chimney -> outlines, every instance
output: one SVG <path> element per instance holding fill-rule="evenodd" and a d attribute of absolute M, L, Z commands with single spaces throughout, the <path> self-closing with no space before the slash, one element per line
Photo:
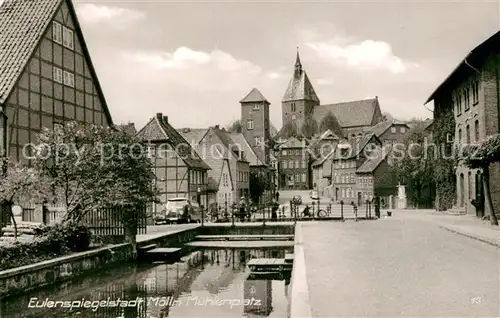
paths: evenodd
<path fill-rule="evenodd" d="M 375 99 L 378 100 L 378 96 L 375 96 Z"/>
<path fill-rule="evenodd" d="M 168 123 L 168 116 L 163 116 L 163 121 L 166 123 Z"/>
<path fill-rule="evenodd" d="M 218 130 L 219 130 L 220 126 L 219 125 L 215 125 L 215 129 Z"/>
<path fill-rule="evenodd" d="M 156 116 L 157 119 L 162 120 L 163 114 L 161 113 L 157 113 Z"/>

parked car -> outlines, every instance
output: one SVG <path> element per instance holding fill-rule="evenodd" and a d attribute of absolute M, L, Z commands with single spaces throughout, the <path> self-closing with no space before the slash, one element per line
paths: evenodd
<path fill-rule="evenodd" d="M 186 198 L 174 198 L 168 200 L 166 205 L 165 218 L 168 223 L 191 223 L 193 222 L 200 223 L 202 218 L 202 212 L 200 206 L 196 203 Z"/>

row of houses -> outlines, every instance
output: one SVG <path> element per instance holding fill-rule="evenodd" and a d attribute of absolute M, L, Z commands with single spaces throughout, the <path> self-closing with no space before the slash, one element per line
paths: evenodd
<path fill-rule="evenodd" d="M 71 0 L 35 0 L 31 1 L 3 1 L 0 6 L 0 112 L 1 153 L 15 161 L 31 164 L 22 148 L 29 143 L 38 144 L 36 136 L 44 127 L 53 129 L 67 121 L 117 127 L 113 122 L 106 100 L 93 65 L 75 9 Z M 154 163 L 156 177 L 155 184 L 160 193 L 160 204 L 152 207 L 153 211 L 161 211 L 161 205 L 172 197 L 186 197 L 205 206 L 215 202 L 221 205 L 238 202 L 242 196 L 248 199 L 250 192 L 250 170 L 268 173 L 269 166 L 266 162 L 266 154 L 253 147 L 245 134 L 228 133 L 217 126 L 203 130 L 175 129 L 169 124 L 168 117 L 158 113 L 138 132 L 138 136 L 149 143 L 149 154 Z M 241 101 L 241 107 L 254 116 L 260 114 L 255 104 L 259 104 L 261 117 L 268 122 L 268 103 L 256 92 L 252 92 Z M 134 124 L 119 127 L 136 134 Z M 211 148 L 217 153 L 203 153 L 204 147 Z M 262 136 L 267 136 L 269 129 L 262 127 Z"/>

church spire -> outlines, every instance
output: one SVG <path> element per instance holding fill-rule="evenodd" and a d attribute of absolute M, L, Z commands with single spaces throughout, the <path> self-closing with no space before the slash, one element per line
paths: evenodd
<path fill-rule="evenodd" d="M 300 59 L 299 52 L 299 48 L 297 45 L 297 51 L 295 67 L 295 75 L 299 77 L 302 71 L 302 65 Z"/>

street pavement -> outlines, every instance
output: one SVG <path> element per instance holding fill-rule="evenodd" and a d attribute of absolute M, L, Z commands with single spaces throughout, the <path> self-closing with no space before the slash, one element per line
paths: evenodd
<path fill-rule="evenodd" d="M 428 213 L 394 211 L 394 216 L 375 221 L 317 222 L 301 222 L 304 255 L 310 307 L 313 317 L 500 317 L 499 303 L 500 295 L 499 249 L 474 239 L 453 233 L 441 227 L 445 222 L 440 223 L 427 218 Z M 449 219 L 448 223 L 456 222 L 455 226 L 465 225 L 454 219 Z M 471 220 L 461 221 L 471 227 L 478 225 L 470 225 Z"/>

